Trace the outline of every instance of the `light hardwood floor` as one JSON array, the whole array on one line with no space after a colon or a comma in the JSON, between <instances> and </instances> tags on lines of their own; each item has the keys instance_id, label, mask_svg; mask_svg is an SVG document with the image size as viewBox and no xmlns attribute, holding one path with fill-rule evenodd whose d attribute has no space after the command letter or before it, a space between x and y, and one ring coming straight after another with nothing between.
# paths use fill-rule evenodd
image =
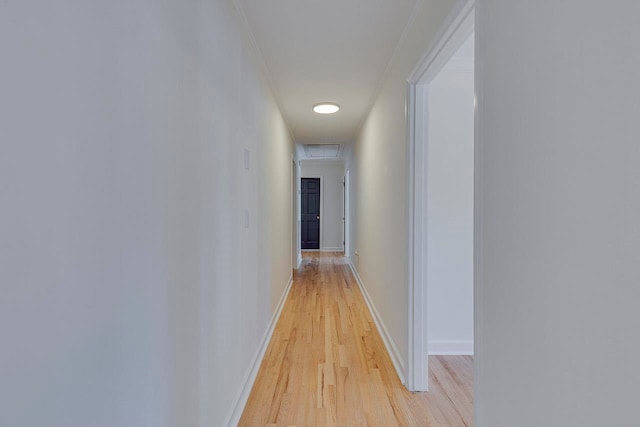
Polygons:
<instances>
[{"instance_id":1,"label":"light hardwood floor","mask_svg":"<svg viewBox=\"0 0 640 427\"><path fill-rule=\"evenodd\" d=\"M473 417L472 376L472 357L465 356L430 357L430 391L426 393L412 393L407 391L399 380L355 280L341 254L306 252L302 267L295 276L293 285L259 372L239 425L248 427L357 426L445 426L450 427L471 426Z\"/></svg>"}]
</instances>

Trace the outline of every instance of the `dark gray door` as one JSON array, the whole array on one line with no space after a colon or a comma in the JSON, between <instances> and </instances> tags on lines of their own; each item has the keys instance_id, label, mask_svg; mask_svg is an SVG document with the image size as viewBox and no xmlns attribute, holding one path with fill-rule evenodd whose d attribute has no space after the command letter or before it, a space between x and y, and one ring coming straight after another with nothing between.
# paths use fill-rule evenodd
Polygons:
<instances>
[{"instance_id":1,"label":"dark gray door","mask_svg":"<svg viewBox=\"0 0 640 427\"><path fill-rule=\"evenodd\" d=\"M320 178L301 178L301 249L320 249Z\"/></svg>"}]
</instances>

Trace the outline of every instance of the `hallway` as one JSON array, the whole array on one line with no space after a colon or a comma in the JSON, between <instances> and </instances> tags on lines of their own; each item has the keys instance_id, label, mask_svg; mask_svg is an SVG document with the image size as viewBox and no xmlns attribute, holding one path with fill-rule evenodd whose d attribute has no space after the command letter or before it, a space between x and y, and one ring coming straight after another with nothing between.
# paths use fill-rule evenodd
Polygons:
<instances>
[{"instance_id":1,"label":"hallway","mask_svg":"<svg viewBox=\"0 0 640 427\"><path fill-rule=\"evenodd\" d=\"M401 384L345 258L339 253L305 252L302 267L297 271L292 288L269 346L239 425L253 426L471 426L473 415L473 359L469 356L433 356L430 361L431 389L428 393L411 393Z\"/></svg>"}]
</instances>

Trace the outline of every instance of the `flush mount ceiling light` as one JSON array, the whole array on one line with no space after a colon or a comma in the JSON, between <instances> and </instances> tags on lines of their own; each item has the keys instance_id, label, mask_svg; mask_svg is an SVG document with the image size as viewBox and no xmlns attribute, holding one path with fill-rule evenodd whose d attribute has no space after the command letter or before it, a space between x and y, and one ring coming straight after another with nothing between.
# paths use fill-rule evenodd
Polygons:
<instances>
[{"instance_id":1,"label":"flush mount ceiling light","mask_svg":"<svg viewBox=\"0 0 640 427\"><path fill-rule=\"evenodd\" d=\"M320 114L332 114L337 112L340 108L338 104L333 103L323 102L324 103L319 103L314 105L313 107L313 111Z\"/></svg>"}]
</instances>

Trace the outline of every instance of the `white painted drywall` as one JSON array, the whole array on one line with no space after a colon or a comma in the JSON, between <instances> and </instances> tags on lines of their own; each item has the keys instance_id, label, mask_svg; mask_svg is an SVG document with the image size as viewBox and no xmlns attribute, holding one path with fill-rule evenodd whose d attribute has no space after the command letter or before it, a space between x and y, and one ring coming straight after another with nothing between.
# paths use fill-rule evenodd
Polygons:
<instances>
[{"instance_id":1,"label":"white painted drywall","mask_svg":"<svg viewBox=\"0 0 640 427\"><path fill-rule=\"evenodd\" d=\"M203 62L200 109L204 148L203 183L203 233L202 270L204 287L202 325L203 330L202 355L202 421L204 425L221 425L228 414L270 319L290 277L291 231L291 157L293 146L279 111L261 74L249 40L240 27L236 14L228 2L204 2L201 6L201 51L208 53ZM244 169L244 149L249 149L249 170ZM248 228L244 223L244 211L248 211Z\"/></svg>"},{"instance_id":2,"label":"white painted drywall","mask_svg":"<svg viewBox=\"0 0 640 427\"><path fill-rule=\"evenodd\" d=\"M0 51L3 57L0 78L0 297L0 424L15 427L94 426L98 427L222 425L290 275L291 232L290 179L292 143L233 7L227 1L113 1L100 4L77 1L56 2L0 2ZM251 149L251 171L243 170L243 148ZM243 210L250 211L250 228L243 229Z\"/></svg>"},{"instance_id":3,"label":"white painted drywall","mask_svg":"<svg viewBox=\"0 0 640 427\"><path fill-rule=\"evenodd\" d=\"M474 108L473 37L470 37L427 87L426 128L427 135L426 154L426 194L424 211L426 215L425 227L426 257L427 308L428 348L429 354L473 354L473 218Z\"/></svg>"},{"instance_id":4,"label":"white painted drywall","mask_svg":"<svg viewBox=\"0 0 640 427\"><path fill-rule=\"evenodd\" d=\"M340 251L344 250L343 241L343 202L344 162L341 158L337 160L301 160L301 178L312 177L322 177L321 200L322 211L321 240L321 250L330 251Z\"/></svg>"},{"instance_id":5,"label":"white painted drywall","mask_svg":"<svg viewBox=\"0 0 640 427\"><path fill-rule=\"evenodd\" d=\"M351 180L352 250L351 258L396 347L405 366L407 359L408 315L407 267L408 247L407 239L408 165L406 125L406 86L408 78L454 4L454 0L425 0L417 9L412 22L398 47L379 94L353 146L347 150L346 158ZM355 255L356 249L360 255Z\"/></svg>"},{"instance_id":6,"label":"white painted drywall","mask_svg":"<svg viewBox=\"0 0 640 427\"><path fill-rule=\"evenodd\" d=\"M476 278L482 292L478 296L476 408L479 427L637 426L640 340L640 134L638 127L640 88L635 70L640 67L639 30L640 2L557 1L515 2L508 0L478 0L476 38L479 63L476 70L478 95Z\"/></svg>"}]
</instances>

